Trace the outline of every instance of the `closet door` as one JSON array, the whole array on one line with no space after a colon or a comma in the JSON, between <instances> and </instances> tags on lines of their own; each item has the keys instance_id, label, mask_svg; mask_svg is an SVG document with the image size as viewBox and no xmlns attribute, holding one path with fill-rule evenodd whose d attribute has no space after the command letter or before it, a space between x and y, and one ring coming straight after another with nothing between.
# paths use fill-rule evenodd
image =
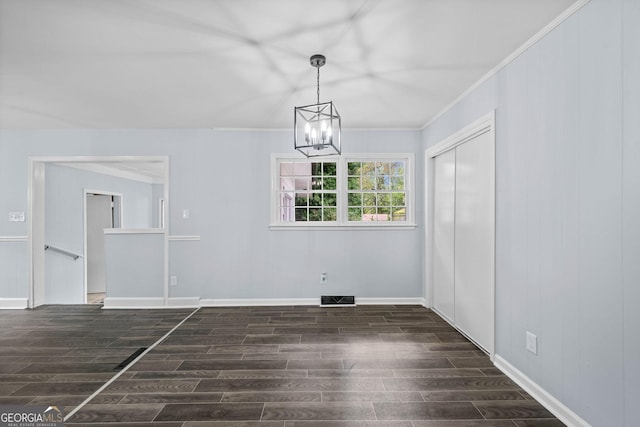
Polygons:
<instances>
[{"instance_id":1,"label":"closet door","mask_svg":"<svg viewBox=\"0 0 640 427\"><path fill-rule=\"evenodd\" d=\"M494 162L491 135L488 131L456 147L455 221L455 254L454 258L455 272L455 322L456 326L489 352L493 353L494 321L494 189Z\"/></svg>"},{"instance_id":2,"label":"closet door","mask_svg":"<svg viewBox=\"0 0 640 427\"><path fill-rule=\"evenodd\" d=\"M455 181L456 159L455 150L451 150L437 156L434 160L435 165L434 172L434 213L433 258L434 308L443 316L453 323L455 318L454 307L454 256L455 196Z\"/></svg>"}]
</instances>

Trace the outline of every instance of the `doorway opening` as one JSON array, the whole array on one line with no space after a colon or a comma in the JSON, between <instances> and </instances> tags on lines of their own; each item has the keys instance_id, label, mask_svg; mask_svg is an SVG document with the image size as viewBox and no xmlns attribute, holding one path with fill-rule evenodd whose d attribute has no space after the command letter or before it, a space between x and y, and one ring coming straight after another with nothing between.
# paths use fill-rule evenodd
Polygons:
<instances>
[{"instance_id":1,"label":"doorway opening","mask_svg":"<svg viewBox=\"0 0 640 427\"><path fill-rule=\"evenodd\" d=\"M160 218L165 218L169 199L168 185L169 161L167 156L73 156L69 157L29 157L28 194L28 212L27 217L30 284L28 307L33 308L46 304L86 304L88 293L101 294L99 285L88 282L91 269L87 264L94 257L91 252L87 253L87 201L88 195L105 196L109 204L110 227L101 228L123 228L134 229L159 228ZM164 228L164 244L163 262L165 297L168 293L168 231ZM161 212L158 211L158 199L162 199Z\"/></svg>"},{"instance_id":2,"label":"doorway opening","mask_svg":"<svg viewBox=\"0 0 640 427\"><path fill-rule=\"evenodd\" d=\"M103 305L106 294L105 260L104 245L104 229L121 228L122 220L122 194L118 193L84 189L84 218L85 254L84 260L85 266L85 273L86 295L85 303Z\"/></svg>"}]
</instances>

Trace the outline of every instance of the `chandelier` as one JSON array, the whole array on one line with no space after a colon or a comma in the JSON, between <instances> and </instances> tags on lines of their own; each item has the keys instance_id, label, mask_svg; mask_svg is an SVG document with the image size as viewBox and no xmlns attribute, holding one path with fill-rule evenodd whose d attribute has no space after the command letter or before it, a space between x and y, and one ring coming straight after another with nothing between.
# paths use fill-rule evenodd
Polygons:
<instances>
[{"instance_id":1,"label":"chandelier","mask_svg":"<svg viewBox=\"0 0 640 427\"><path fill-rule=\"evenodd\" d=\"M317 69L317 103L294 108L294 147L307 157L314 157L341 154L341 117L332 101L320 103L320 68L327 62L324 55L317 54L310 57L310 64Z\"/></svg>"}]
</instances>

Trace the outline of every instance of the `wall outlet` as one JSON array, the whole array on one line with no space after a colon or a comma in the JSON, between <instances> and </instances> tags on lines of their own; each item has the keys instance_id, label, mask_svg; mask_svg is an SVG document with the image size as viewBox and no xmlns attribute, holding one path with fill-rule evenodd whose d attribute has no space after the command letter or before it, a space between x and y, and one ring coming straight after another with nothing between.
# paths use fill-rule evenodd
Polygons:
<instances>
[{"instance_id":1,"label":"wall outlet","mask_svg":"<svg viewBox=\"0 0 640 427\"><path fill-rule=\"evenodd\" d=\"M320 283L322 284L326 284L328 280L328 277L326 272L322 272L320 278Z\"/></svg>"},{"instance_id":2,"label":"wall outlet","mask_svg":"<svg viewBox=\"0 0 640 427\"><path fill-rule=\"evenodd\" d=\"M178 281L177 280L177 276L170 276L170 286L177 286Z\"/></svg>"},{"instance_id":3,"label":"wall outlet","mask_svg":"<svg viewBox=\"0 0 640 427\"><path fill-rule=\"evenodd\" d=\"M532 353L537 355L537 336L532 333L527 331L526 334L526 349Z\"/></svg>"}]
</instances>

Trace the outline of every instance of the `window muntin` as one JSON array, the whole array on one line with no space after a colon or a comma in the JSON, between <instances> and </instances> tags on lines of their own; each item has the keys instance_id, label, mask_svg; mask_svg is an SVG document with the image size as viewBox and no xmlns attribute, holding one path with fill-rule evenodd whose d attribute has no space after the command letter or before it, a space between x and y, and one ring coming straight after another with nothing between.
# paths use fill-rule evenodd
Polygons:
<instances>
[{"instance_id":1,"label":"window muntin","mask_svg":"<svg viewBox=\"0 0 640 427\"><path fill-rule=\"evenodd\" d=\"M343 155L339 158L308 159L274 154L272 158L273 162L273 193L272 217L274 226L352 226L374 226L378 227L393 226L413 226L413 154L363 154L356 156Z\"/></svg>"}]
</instances>

